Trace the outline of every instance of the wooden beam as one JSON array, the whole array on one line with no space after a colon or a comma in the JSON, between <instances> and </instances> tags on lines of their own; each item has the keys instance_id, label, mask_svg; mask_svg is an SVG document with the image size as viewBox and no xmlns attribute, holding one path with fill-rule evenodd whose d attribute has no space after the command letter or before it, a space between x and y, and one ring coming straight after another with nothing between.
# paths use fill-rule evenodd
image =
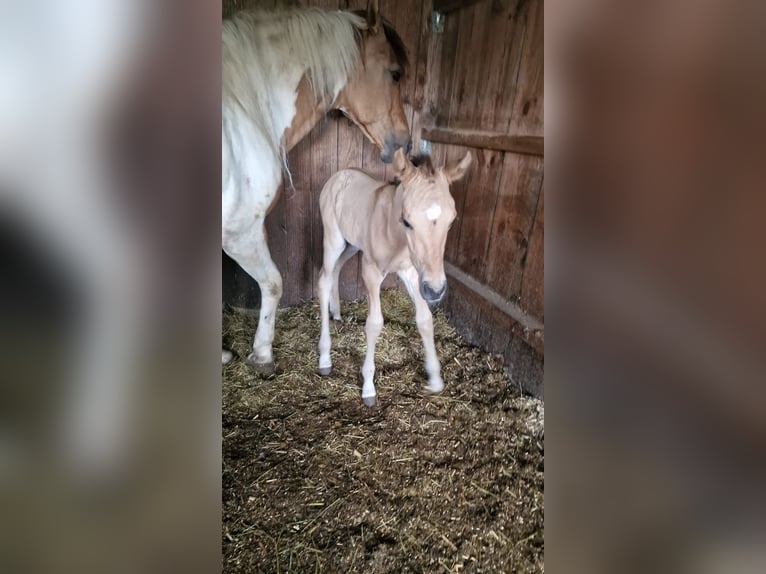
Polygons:
<instances>
[{"instance_id":1,"label":"wooden beam","mask_svg":"<svg viewBox=\"0 0 766 574\"><path fill-rule=\"evenodd\" d=\"M421 130L421 139L446 144L519 153L544 157L544 138L539 136L517 136L494 132L425 126Z\"/></svg>"},{"instance_id":2,"label":"wooden beam","mask_svg":"<svg viewBox=\"0 0 766 574\"><path fill-rule=\"evenodd\" d=\"M445 261L444 265L446 273L494 307L509 317L520 326L523 338L537 351L544 355L544 325L539 320L523 311L519 306L509 301L502 296L449 262Z\"/></svg>"},{"instance_id":3,"label":"wooden beam","mask_svg":"<svg viewBox=\"0 0 766 574\"><path fill-rule=\"evenodd\" d=\"M475 4L482 0L433 0L433 10L445 14L449 12Z\"/></svg>"}]
</instances>

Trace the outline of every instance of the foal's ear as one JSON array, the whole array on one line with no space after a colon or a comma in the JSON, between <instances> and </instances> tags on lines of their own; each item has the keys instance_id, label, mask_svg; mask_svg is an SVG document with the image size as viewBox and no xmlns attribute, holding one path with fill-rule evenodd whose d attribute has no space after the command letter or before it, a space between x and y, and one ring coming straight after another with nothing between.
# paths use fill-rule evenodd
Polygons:
<instances>
[{"instance_id":1,"label":"foal's ear","mask_svg":"<svg viewBox=\"0 0 766 574\"><path fill-rule=\"evenodd\" d=\"M392 165L394 173L400 180L405 174L412 166L403 149L400 147L396 149L393 158Z\"/></svg>"},{"instance_id":2,"label":"foal's ear","mask_svg":"<svg viewBox=\"0 0 766 574\"><path fill-rule=\"evenodd\" d=\"M467 172L472 162L472 155L469 150L464 157L455 165L447 165L443 168L443 172L449 183L452 183L463 178Z\"/></svg>"},{"instance_id":3,"label":"foal's ear","mask_svg":"<svg viewBox=\"0 0 766 574\"><path fill-rule=\"evenodd\" d=\"M367 20L368 30L372 33L376 34L379 30L380 26L379 5L379 0L368 0L367 15Z\"/></svg>"}]
</instances>

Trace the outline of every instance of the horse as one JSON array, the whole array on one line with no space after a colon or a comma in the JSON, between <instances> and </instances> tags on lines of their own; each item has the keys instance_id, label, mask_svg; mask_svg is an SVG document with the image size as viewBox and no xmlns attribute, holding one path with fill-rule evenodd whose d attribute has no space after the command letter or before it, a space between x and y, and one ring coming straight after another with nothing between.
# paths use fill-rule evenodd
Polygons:
<instances>
[{"instance_id":1,"label":"horse","mask_svg":"<svg viewBox=\"0 0 766 574\"><path fill-rule=\"evenodd\" d=\"M367 344L365 360L361 370L363 379L362 398L365 405L373 406L376 400L374 355L376 343L383 325L380 301L380 284L389 273L397 272L415 306L417 326L423 341L429 393L440 393L444 387L433 338L433 320L429 306L437 304L445 295L447 286L443 262L447 233L456 216L455 204L448 185L463 178L473 159L469 151L456 165L434 169L429 160L416 167L400 149L395 152L393 167L398 179L398 185L386 184L357 169L340 170L330 178L320 194L320 209L324 232L323 249L323 265L318 284L321 319L321 333L319 343L319 373L327 376L331 371L329 314L340 321L340 305L338 283L340 270L347 260L358 251L362 251L362 275L367 290L368 312L365 328Z\"/></svg>"},{"instance_id":2,"label":"horse","mask_svg":"<svg viewBox=\"0 0 766 574\"><path fill-rule=\"evenodd\" d=\"M337 11L328 12L317 9L294 9L283 12L242 12L222 25L222 248L260 285L261 307L252 351L245 361L264 376L274 373L272 346L276 311L282 292L282 278L269 253L264 222L278 195L284 170L288 175L286 153L308 133L326 112L336 108L347 116L381 152L381 160L389 164L395 149L411 147L409 129L400 98L399 82L408 67L406 50L399 35L379 14L377 0L371 0L366 13ZM223 363L231 359L231 353L223 351Z\"/></svg>"}]
</instances>

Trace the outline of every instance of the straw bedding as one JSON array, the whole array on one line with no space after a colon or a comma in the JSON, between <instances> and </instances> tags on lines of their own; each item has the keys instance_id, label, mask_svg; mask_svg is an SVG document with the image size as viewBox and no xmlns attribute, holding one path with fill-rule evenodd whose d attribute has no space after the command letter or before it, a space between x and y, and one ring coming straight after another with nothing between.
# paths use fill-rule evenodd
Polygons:
<instances>
[{"instance_id":1,"label":"straw bedding","mask_svg":"<svg viewBox=\"0 0 766 574\"><path fill-rule=\"evenodd\" d=\"M466 344L449 325L441 312L435 314L436 345L442 364L445 391L437 398L426 395L421 343L408 297L395 289L381 294L385 323L376 353L378 404L370 410L361 403L359 370L363 361L366 303L343 303L343 321L333 325L333 374L322 378L316 373L320 310L314 301L279 311L274 349L278 372L266 381L244 365L257 321L256 316L228 309L224 311L224 343L239 356L223 369L223 562L224 572L543 572L543 528L544 410L541 401L520 394L496 358Z\"/></svg>"}]
</instances>

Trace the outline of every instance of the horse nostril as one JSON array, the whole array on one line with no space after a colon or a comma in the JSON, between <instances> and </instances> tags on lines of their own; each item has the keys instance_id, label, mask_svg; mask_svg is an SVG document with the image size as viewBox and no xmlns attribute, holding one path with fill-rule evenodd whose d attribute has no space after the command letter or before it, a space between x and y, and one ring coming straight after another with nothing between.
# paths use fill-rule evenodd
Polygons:
<instances>
[{"instance_id":1,"label":"horse nostril","mask_svg":"<svg viewBox=\"0 0 766 574\"><path fill-rule=\"evenodd\" d=\"M437 290L433 289L428 283L423 283L423 292L424 298L431 302L440 300L446 292L446 282Z\"/></svg>"},{"instance_id":2,"label":"horse nostril","mask_svg":"<svg viewBox=\"0 0 766 574\"><path fill-rule=\"evenodd\" d=\"M405 147L405 155L408 155L410 152L412 148L412 141L410 140L408 140Z\"/></svg>"}]
</instances>

